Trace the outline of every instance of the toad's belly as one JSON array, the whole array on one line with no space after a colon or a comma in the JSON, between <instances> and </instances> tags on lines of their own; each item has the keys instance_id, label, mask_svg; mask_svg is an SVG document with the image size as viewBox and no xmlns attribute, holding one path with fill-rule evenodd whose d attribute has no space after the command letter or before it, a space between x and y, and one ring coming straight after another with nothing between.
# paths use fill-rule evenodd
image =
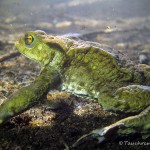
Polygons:
<instances>
[{"instance_id":1,"label":"toad's belly","mask_svg":"<svg viewBox=\"0 0 150 150\"><path fill-rule=\"evenodd\" d=\"M94 100L98 99L99 95L99 91L93 89L93 88L89 86L85 83L83 87L83 85L76 84L78 83L73 82L67 83L69 82L64 82L61 86L61 90L63 90L76 95L80 97L85 97L89 99Z\"/></svg>"}]
</instances>

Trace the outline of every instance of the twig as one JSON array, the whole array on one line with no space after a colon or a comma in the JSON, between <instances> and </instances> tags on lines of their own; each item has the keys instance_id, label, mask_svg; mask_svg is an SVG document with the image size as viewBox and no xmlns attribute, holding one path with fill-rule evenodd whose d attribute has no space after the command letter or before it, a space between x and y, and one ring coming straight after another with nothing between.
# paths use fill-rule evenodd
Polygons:
<instances>
[{"instance_id":1,"label":"twig","mask_svg":"<svg viewBox=\"0 0 150 150\"><path fill-rule=\"evenodd\" d=\"M6 55L2 55L4 56L0 57L0 63L7 60L8 59L14 58L15 57L21 55L19 52L13 52Z\"/></svg>"}]
</instances>

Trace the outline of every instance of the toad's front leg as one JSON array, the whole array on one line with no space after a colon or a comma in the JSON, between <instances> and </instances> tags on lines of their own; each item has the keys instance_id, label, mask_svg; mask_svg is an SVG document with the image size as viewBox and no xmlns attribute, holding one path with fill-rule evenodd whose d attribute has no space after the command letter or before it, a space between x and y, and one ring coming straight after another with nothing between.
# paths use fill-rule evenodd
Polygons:
<instances>
[{"instance_id":1,"label":"toad's front leg","mask_svg":"<svg viewBox=\"0 0 150 150\"><path fill-rule=\"evenodd\" d=\"M60 80L59 73L53 68L45 67L40 74L31 85L27 86L23 88L19 91L9 97L0 107L0 124L1 124L10 118L19 114L39 103L41 99L48 91L49 90L54 89L60 84Z\"/></svg>"}]
</instances>

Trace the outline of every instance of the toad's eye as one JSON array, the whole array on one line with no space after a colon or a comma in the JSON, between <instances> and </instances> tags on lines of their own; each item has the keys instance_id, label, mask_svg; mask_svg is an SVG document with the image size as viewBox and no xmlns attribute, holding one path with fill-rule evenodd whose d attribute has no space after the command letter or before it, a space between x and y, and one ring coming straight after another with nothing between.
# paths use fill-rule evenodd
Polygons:
<instances>
[{"instance_id":1,"label":"toad's eye","mask_svg":"<svg viewBox=\"0 0 150 150\"><path fill-rule=\"evenodd\" d=\"M28 34L26 34L25 37L25 43L26 45L30 45L34 40L33 36Z\"/></svg>"}]
</instances>

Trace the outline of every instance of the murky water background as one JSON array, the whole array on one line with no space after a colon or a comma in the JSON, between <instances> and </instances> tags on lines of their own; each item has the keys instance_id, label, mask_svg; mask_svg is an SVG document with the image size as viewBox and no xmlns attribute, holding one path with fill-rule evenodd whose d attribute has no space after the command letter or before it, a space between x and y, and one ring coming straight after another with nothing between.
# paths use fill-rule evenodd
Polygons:
<instances>
[{"instance_id":1,"label":"murky water background","mask_svg":"<svg viewBox=\"0 0 150 150\"><path fill-rule=\"evenodd\" d=\"M120 19L125 20L138 18L149 17L150 13L150 1L148 0L90 0L34 0L0 0L0 21L10 25L10 29L14 27L20 24L24 25L24 30L32 29L32 25L35 26L35 24L41 24L42 28L47 27L47 31L57 33L57 34L69 32L75 32L84 33L88 32L92 30L96 31L104 29L108 25L112 28L121 28L117 22L115 24L111 23Z\"/></svg>"}]
</instances>

